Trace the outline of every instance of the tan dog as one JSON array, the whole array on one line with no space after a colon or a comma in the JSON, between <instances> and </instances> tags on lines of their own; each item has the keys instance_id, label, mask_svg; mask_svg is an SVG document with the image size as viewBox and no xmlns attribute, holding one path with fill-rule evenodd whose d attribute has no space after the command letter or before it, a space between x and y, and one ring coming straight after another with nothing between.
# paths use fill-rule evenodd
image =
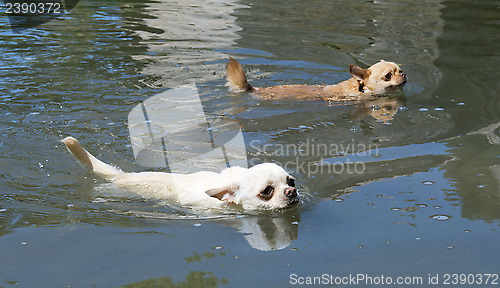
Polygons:
<instances>
[{"instance_id":1,"label":"tan dog","mask_svg":"<svg viewBox=\"0 0 500 288\"><path fill-rule=\"evenodd\" d=\"M228 84L232 90L243 92L252 92L262 98L279 99L283 98L302 99L316 99L330 101L341 101L349 100L353 101L366 99L362 96L371 96L384 94L388 88L400 86L407 81L407 77L395 63L382 60L367 69L363 69L354 65L349 66L352 78L335 85L283 85L265 88L259 88L251 86L247 81L243 68L240 63L230 57L226 69Z\"/></svg>"}]
</instances>

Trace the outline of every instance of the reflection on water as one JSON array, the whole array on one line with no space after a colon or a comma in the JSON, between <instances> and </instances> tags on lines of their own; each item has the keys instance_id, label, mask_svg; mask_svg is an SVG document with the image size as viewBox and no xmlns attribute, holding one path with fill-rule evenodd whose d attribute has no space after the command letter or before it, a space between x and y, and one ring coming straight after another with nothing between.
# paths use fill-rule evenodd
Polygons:
<instances>
[{"instance_id":1,"label":"reflection on water","mask_svg":"<svg viewBox=\"0 0 500 288\"><path fill-rule=\"evenodd\" d=\"M148 3L149 16L143 20L148 29L134 31L141 39L141 43L147 46L147 52L142 55L136 55L134 59L143 62L150 62L142 69L142 73L158 77L155 85L160 85L169 88L191 83L195 81L199 83L221 78L221 73L217 73L221 66L216 64L226 57L223 53L216 52L220 49L226 49L233 46L239 37L238 33L242 28L235 23L236 19L232 14L236 9L249 8L233 0L217 1L190 0L180 2L164 1Z\"/></svg>"},{"instance_id":2,"label":"reflection on water","mask_svg":"<svg viewBox=\"0 0 500 288\"><path fill-rule=\"evenodd\" d=\"M170 277L162 277L154 279L150 279L132 283L121 286L119 288L131 288L154 287L184 287L203 288L201 287L211 288L220 287L220 285L228 285L228 279L220 279L214 275L210 272L194 271L190 271L188 275L185 276L185 281L176 282Z\"/></svg>"}]
</instances>

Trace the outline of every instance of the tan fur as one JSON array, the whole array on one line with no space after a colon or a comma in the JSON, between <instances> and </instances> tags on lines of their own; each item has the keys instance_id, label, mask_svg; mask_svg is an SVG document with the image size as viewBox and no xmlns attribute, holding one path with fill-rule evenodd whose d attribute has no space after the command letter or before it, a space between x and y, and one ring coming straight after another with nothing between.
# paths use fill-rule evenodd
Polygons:
<instances>
[{"instance_id":1,"label":"tan fur","mask_svg":"<svg viewBox=\"0 0 500 288\"><path fill-rule=\"evenodd\" d=\"M248 84L242 65L231 57L230 56L226 69L228 83L231 89L235 91L242 92L248 92L253 90L252 86Z\"/></svg>"},{"instance_id":2,"label":"tan fur","mask_svg":"<svg viewBox=\"0 0 500 288\"><path fill-rule=\"evenodd\" d=\"M363 96L383 95L388 88L399 86L405 83L407 79L406 75L402 71L395 63L382 60L367 69L364 69L355 65L350 65L350 72L353 77L336 85L283 85L264 88L253 87L248 83L242 67L237 61L230 57L226 70L228 77L229 85L233 90L240 91L252 92L261 98L268 99L279 99L286 98L304 100L312 100L316 99L330 101L354 101L367 99Z\"/></svg>"}]
</instances>

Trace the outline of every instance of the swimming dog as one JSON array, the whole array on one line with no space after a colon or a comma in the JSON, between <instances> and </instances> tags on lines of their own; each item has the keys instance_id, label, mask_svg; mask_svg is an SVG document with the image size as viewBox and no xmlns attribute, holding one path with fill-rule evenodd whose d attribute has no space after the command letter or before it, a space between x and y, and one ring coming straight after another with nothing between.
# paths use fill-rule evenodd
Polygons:
<instances>
[{"instance_id":1,"label":"swimming dog","mask_svg":"<svg viewBox=\"0 0 500 288\"><path fill-rule=\"evenodd\" d=\"M264 88L254 87L248 83L242 65L230 56L226 69L228 84L232 91L243 92L251 92L260 98L271 99L280 99L285 98L306 100L311 99L331 101L362 100L367 96L380 95L384 94L388 88L400 86L407 81L407 77L399 67L398 65L392 62L387 62L383 60L366 69L360 67L355 65L350 65L349 68L352 78L334 85L283 85Z\"/></svg>"},{"instance_id":2,"label":"swimming dog","mask_svg":"<svg viewBox=\"0 0 500 288\"><path fill-rule=\"evenodd\" d=\"M180 204L205 208L222 207L232 204L240 205L245 209L266 209L271 210L285 208L299 201L294 178L278 165L271 163L258 164L248 169L240 167L227 168L219 173L205 171L189 174L179 174L160 172L150 172L128 173L105 163L99 160L82 147L78 140L72 137L67 137L61 140L69 151L83 167L92 172L117 185L146 198L171 200Z\"/></svg>"}]
</instances>

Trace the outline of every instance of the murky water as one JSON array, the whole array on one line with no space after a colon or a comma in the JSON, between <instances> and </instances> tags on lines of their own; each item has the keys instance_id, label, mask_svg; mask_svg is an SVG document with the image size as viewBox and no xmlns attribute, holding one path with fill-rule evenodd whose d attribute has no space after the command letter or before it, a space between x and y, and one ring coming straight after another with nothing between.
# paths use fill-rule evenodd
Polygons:
<instances>
[{"instance_id":1,"label":"murky water","mask_svg":"<svg viewBox=\"0 0 500 288\"><path fill-rule=\"evenodd\" d=\"M18 34L10 31L7 17L1 16L0 73L0 176L0 287L172 287L183 282L189 287L288 287L299 277L330 275L343 277L358 273L373 276L421 276L426 287L430 276L438 275L442 285L445 273L498 273L498 227L500 216L500 110L499 91L500 6L498 1L283 1L194 1L110 2L82 1L64 17ZM137 105L164 90L195 82L207 114L241 127L251 164L267 161L281 163L297 178L303 201L298 206L276 213L200 213L159 202L118 195L102 181L82 171L57 140L69 135L79 138L95 155L128 171L147 170L135 163L127 125L127 115ZM245 64L251 83L257 87L284 84L329 84L348 79L348 64L367 66L383 59L401 64L410 81L402 89L366 104L280 101L261 101L247 94L231 94L224 86L224 67L229 55Z\"/></svg>"}]
</instances>

